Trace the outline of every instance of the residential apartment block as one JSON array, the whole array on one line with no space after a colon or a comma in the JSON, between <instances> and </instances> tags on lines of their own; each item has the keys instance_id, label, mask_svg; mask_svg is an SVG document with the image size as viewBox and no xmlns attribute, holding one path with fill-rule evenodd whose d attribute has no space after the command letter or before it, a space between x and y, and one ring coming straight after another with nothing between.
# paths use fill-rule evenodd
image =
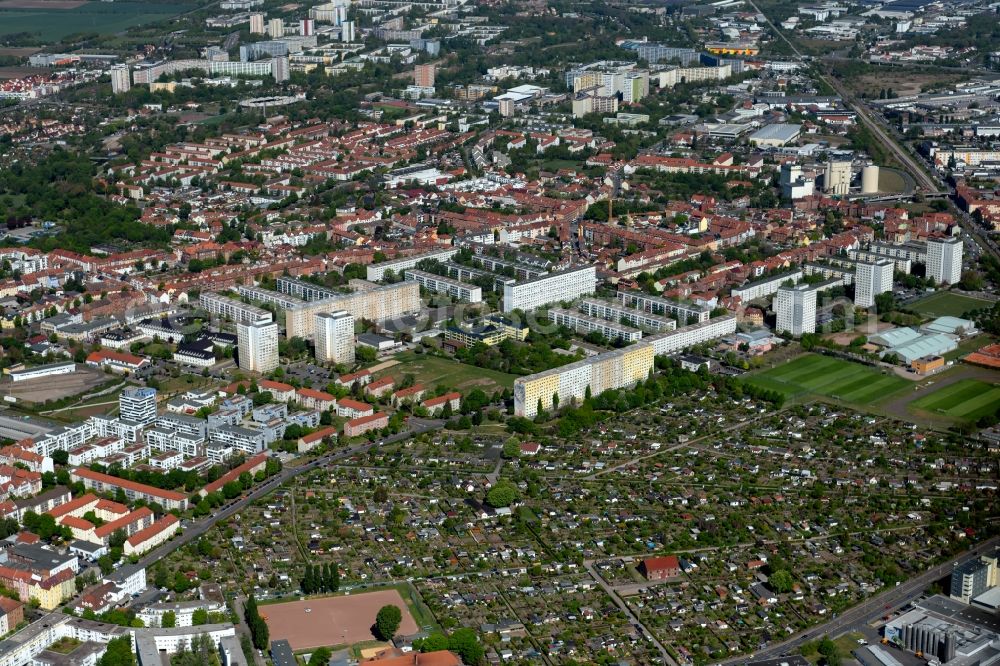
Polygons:
<instances>
[{"instance_id":1,"label":"residential apartment block","mask_svg":"<svg viewBox=\"0 0 1000 666\"><path fill-rule=\"evenodd\" d=\"M582 296L591 295L595 292L597 280L595 265L568 269L523 282L504 285L503 312L510 312L517 309L527 312L552 303L575 300Z\"/></svg>"},{"instance_id":2,"label":"residential apartment block","mask_svg":"<svg viewBox=\"0 0 1000 666\"><path fill-rule=\"evenodd\" d=\"M323 312L316 314L315 331L315 355L317 360L322 362L348 365L353 364L355 359L354 330L355 322L354 317L349 313L342 310L329 313Z\"/></svg>"},{"instance_id":3,"label":"residential apartment block","mask_svg":"<svg viewBox=\"0 0 1000 666\"><path fill-rule=\"evenodd\" d=\"M405 274L405 279L415 281L423 288L433 293L447 295L457 300L470 303L478 303L482 301L482 291L481 287L438 275L414 269L406 269Z\"/></svg>"},{"instance_id":4,"label":"residential apartment block","mask_svg":"<svg viewBox=\"0 0 1000 666\"><path fill-rule=\"evenodd\" d=\"M344 311L356 318L379 322L420 311L420 305L419 286L416 282L405 281L388 285L381 285L369 290L355 292L321 300L306 302L286 311L286 337L301 337L308 340L314 340L316 313Z\"/></svg>"},{"instance_id":5,"label":"residential apartment block","mask_svg":"<svg viewBox=\"0 0 1000 666\"><path fill-rule=\"evenodd\" d=\"M647 378L652 369L655 355L652 345L640 343L627 348L606 352L590 358L539 373L519 378L514 382L515 415L533 418L541 409L546 410L557 404L564 405L582 401L588 395L597 395L607 390L625 387Z\"/></svg>"},{"instance_id":6,"label":"residential apartment block","mask_svg":"<svg viewBox=\"0 0 1000 666\"><path fill-rule=\"evenodd\" d=\"M366 269L366 277L369 281L376 282L381 281L388 270L398 275L407 269L414 268L417 264L426 259L435 259L441 262L449 260L460 250L456 247L417 254L368 265Z\"/></svg>"},{"instance_id":7,"label":"residential apartment block","mask_svg":"<svg viewBox=\"0 0 1000 666\"><path fill-rule=\"evenodd\" d=\"M882 259L874 262L859 261L855 268L855 297L854 302L856 306L866 308L873 306L875 302L875 297L883 293L891 292L893 287L894 262L889 259Z\"/></svg>"}]
</instances>

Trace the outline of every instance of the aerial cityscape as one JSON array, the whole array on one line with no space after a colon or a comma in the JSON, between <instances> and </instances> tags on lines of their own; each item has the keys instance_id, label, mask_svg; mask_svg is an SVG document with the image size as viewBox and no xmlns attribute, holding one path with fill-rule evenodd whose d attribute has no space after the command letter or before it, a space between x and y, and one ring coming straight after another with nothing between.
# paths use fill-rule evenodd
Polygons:
<instances>
[{"instance_id":1,"label":"aerial cityscape","mask_svg":"<svg viewBox=\"0 0 1000 666\"><path fill-rule=\"evenodd\" d=\"M0 0L0 666L1000 666L1000 1L977 0Z\"/></svg>"}]
</instances>

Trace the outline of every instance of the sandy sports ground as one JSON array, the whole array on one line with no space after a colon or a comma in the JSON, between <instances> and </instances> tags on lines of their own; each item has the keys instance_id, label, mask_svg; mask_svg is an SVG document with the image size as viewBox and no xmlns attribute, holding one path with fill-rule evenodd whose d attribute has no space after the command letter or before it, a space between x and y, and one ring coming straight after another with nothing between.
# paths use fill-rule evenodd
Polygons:
<instances>
[{"instance_id":1,"label":"sandy sports ground","mask_svg":"<svg viewBox=\"0 0 1000 666\"><path fill-rule=\"evenodd\" d=\"M378 591L341 596L317 598L300 601L263 605L258 608L269 628L271 640L287 639L293 651L306 650L324 646L351 644L374 640L371 629L379 609L388 604L396 605L402 612L402 621L397 632L404 635L418 632L418 627L399 592L395 590Z\"/></svg>"}]
</instances>

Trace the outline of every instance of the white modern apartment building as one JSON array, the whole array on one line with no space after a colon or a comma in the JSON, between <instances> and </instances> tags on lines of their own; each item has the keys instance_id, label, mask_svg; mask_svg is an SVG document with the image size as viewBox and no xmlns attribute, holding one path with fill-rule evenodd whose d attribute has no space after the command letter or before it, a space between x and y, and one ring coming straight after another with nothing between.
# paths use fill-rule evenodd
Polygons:
<instances>
[{"instance_id":1,"label":"white modern apartment building","mask_svg":"<svg viewBox=\"0 0 1000 666\"><path fill-rule=\"evenodd\" d=\"M945 238L932 238L927 241L926 277L933 278L938 285L945 284L954 285L961 280L963 253L963 242L961 238L953 237Z\"/></svg>"},{"instance_id":2,"label":"white modern apartment building","mask_svg":"<svg viewBox=\"0 0 1000 666\"><path fill-rule=\"evenodd\" d=\"M367 319L378 323L420 311L421 306L419 286L416 282L405 281L388 285L380 285L375 288L315 301L305 302L295 307L286 310L286 334L288 338L299 337L309 340L314 340L316 314L323 312L345 311L356 319Z\"/></svg>"},{"instance_id":3,"label":"white modern apartment building","mask_svg":"<svg viewBox=\"0 0 1000 666\"><path fill-rule=\"evenodd\" d=\"M678 328L677 329L648 336L643 339L642 343L651 345L656 356L671 354L714 339L735 333L737 328L737 318L735 314L729 314Z\"/></svg>"},{"instance_id":4,"label":"white modern apartment building","mask_svg":"<svg viewBox=\"0 0 1000 666\"><path fill-rule=\"evenodd\" d=\"M157 417L157 392L154 388L142 387L129 387L122 391L119 398L119 412L121 420L146 425L154 422Z\"/></svg>"},{"instance_id":5,"label":"white modern apartment building","mask_svg":"<svg viewBox=\"0 0 1000 666\"><path fill-rule=\"evenodd\" d=\"M744 305L753 300L770 296L776 293L781 285L789 281L796 283L802 280L803 274L801 270L795 270L764 278L751 282L740 287L733 288L731 294L735 297L739 297Z\"/></svg>"},{"instance_id":6,"label":"white modern apartment building","mask_svg":"<svg viewBox=\"0 0 1000 666\"><path fill-rule=\"evenodd\" d=\"M435 259L443 263L458 253L459 248L455 247L402 257L366 266L366 279L375 282L383 280L387 270L399 275L406 269L414 268L420 262L426 259Z\"/></svg>"},{"instance_id":7,"label":"white modern apartment building","mask_svg":"<svg viewBox=\"0 0 1000 666\"><path fill-rule=\"evenodd\" d=\"M211 430L209 438L212 443L221 444L248 455L254 455L267 449L267 440L266 433L262 430L248 428L240 426L222 426Z\"/></svg>"},{"instance_id":8,"label":"white modern apartment building","mask_svg":"<svg viewBox=\"0 0 1000 666\"><path fill-rule=\"evenodd\" d=\"M814 333L816 326L816 310L817 290L811 285L803 283L792 286L782 286L778 288L774 301L774 309L777 315L776 332L787 332L794 336L800 336L807 333Z\"/></svg>"},{"instance_id":9,"label":"white modern apartment building","mask_svg":"<svg viewBox=\"0 0 1000 666\"><path fill-rule=\"evenodd\" d=\"M852 259L863 262L876 262L883 258L890 258L886 255L877 253L870 250L848 250L848 256ZM911 274L912 263L910 259L906 257L897 257L891 258L895 266L894 272L899 272L905 274Z\"/></svg>"},{"instance_id":10,"label":"white modern apartment building","mask_svg":"<svg viewBox=\"0 0 1000 666\"><path fill-rule=\"evenodd\" d=\"M595 266L586 266L553 273L532 280L504 285L503 312L510 312L517 309L525 311L530 311L548 304L575 300L583 296L592 295L596 290L597 279Z\"/></svg>"},{"instance_id":11,"label":"white modern apartment building","mask_svg":"<svg viewBox=\"0 0 1000 666\"><path fill-rule=\"evenodd\" d=\"M926 243L918 241L912 241L900 244L894 244L882 242L872 242L867 249L868 252L896 260L904 260L914 263L919 263L926 264L927 260L927 247Z\"/></svg>"},{"instance_id":12,"label":"white modern apartment building","mask_svg":"<svg viewBox=\"0 0 1000 666\"><path fill-rule=\"evenodd\" d=\"M253 301L270 304L282 309L287 309L298 306L305 302L304 300L295 296L254 286L246 285L238 285L237 290L241 297ZM282 284L279 278L278 285Z\"/></svg>"},{"instance_id":13,"label":"white modern apartment building","mask_svg":"<svg viewBox=\"0 0 1000 666\"><path fill-rule=\"evenodd\" d=\"M237 327L239 367L244 370L262 373L267 373L278 367L279 358L278 347L278 328L275 322L254 322L252 323L240 323Z\"/></svg>"},{"instance_id":14,"label":"white modern apartment building","mask_svg":"<svg viewBox=\"0 0 1000 666\"><path fill-rule=\"evenodd\" d=\"M124 64L112 66L110 71L112 90L113 94L120 94L128 91L131 86L131 73L128 65Z\"/></svg>"},{"instance_id":15,"label":"white modern apartment building","mask_svg":"<svg viewBox=\"0 0 1000 666\"><path fill-rule=\"evenodd\" d=\"M875 297L881 294L892 291L893 286L894 262L887 258L871 262L860 261L856 264L855 273L855 306L866 308L875 305Z\"/></svg>"},{"instance_id":16,"label":"white modern apartment building","mask_svg":"<svg viewBox=\"0 0 1000 666\"><path fill-rule=\"evenodd\" d=\"M565 309L554 308L549 310L549 319L555 324L567 327L582 333L598 332L608 340L622 339L629 342L634 342L642 339L642 331L638 329L612 321Z\"/></svg>"},{"instance_id":17,"label":"white modern apartment building","mask_svg":"<svg viewBox=\"0 0 1000 666\"><path fill-rule=\"evenodd\" d=\"M162 452L175 452L189 458L200 455L205 443L205 437L197 437L166 427L155 426L144 431L145 442L151 450Z\"/></svg>"},{"instance_id":18,"label":"white modern apartment building","mask_svg":"<svg viewBox=\"0 0 1000 666\"><path fill-rule=\"evenodd\" d=\"M273 317L271 312L262 308L242 302L242 301L215 293L208 292L200 294L199 305L211 314L226 318L237 323L245 323L268 322L272 321Z\"/></svg>"},{"instance_id":19,"label":"white modern apartment building","mask_svg":"<svg viewBox=\"0 0 1000 666\"><path fill-rule=\"evenodd\" d=\"M354 363L355 358L354 317L349 313L342 310L330 313L321 312L315 315L315 355L317 360L322 362L349 365Z\"/></svg>"},{"instance_id":20,"label":"white modern apartment building","mask_svg":"<svg viewBox=\"0 0 1000 666\"><path fill-rule=\"evenodd\" d=\"M732 66L728 64L717 66L681 67L673 67L657 73L659 87L672 88L681 83L690 83L704 81L720 81L732 76Z\"/></svg>"},{"instance_id":21,"label":"white modern apartment building","mask_svg":"<svg viewBox=\"0 0 1000 666\"><path fill-rule=\"evenodd\" d=\"M688 322L701 323L708 321L711 314L711 308L703 305L684 303L642 293L643 292L620 291L616 294L618 299L625 306L638 309L644 312L672 317L676 319L679 324L683 325Z\"/></svg>"},{"instance_id":22,"label":"white modern apartment building","mask_svg":"<svg viewBox=\"0 0 1000 666\"><path fill-rule=\"evenodd\" d=\"M405 274L405 279L415 281L423 288L433 293L448 295L457 300L470 303L482 303L482 290L479 286L469 284L450 278L414 269L406 269Z\"/></svg>"},{"instance_id":23,"label":"white modern apartment building","mask_svg":"<svg viewBox=\"0 0 1000 666\"><path fill-rule=\"evenodd\" d=\"M624 306L617 303L593 299L584 299L578 306L581 312L592 317L598 317L609 321L624 322L633 327L645 330L658 332L674 330L677 326L677 322L673 319L663 316L642 311Z\"/></svg>"}]
</instances>

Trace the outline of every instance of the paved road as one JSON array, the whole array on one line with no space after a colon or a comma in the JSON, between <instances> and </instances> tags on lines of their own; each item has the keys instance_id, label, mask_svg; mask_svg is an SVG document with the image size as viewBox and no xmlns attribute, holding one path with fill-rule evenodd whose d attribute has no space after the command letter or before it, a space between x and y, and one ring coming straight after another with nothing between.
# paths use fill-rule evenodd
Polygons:
<instances>
[{"instance_id":1,"label":"paved road","mask_svg":"<svg viewBox=\"0 0 1000 666\"><path fill-rule=\"evenodd\" d=\"M191 522L181 534L142 557L136 565L128 565L123 568L140 567L148 568L182 546L195 540L204 534L220 521L228 518L240 511L248 505L272 492L297 475L364 453L376 446L403 440L412 436L439 429L444 426L444 421L440 420L410 418L410 429L383 439L376 443L357 445L328 454L301 465L285 467L276 475L253 489L242 497L227 504L219 511L203 519Z\"/></svg>"},{"instance_id":2,"label":"paved road","mask_svg":"<svg viewBox=\"0 0 1000 666\"><path fill-rule=\"evenodd\" d=\"M756 654L730 659L719 663L725 665L737 664L779 657L795 650L804 643L825 635L834 637L852 630L890 613L891 611L906 605L921 595L928 586L949 574L956 564L967 561L997 547L1000 543L1000 537L994 537L940 565L933 567L918 576L876 595L823 624L799 633L784 641L768 647Z\"/></svg>"},{"instance_id":3,"label":"paved road","mask_svg":"<svg viewBox=\"0 0 1000 666\"><path fill-rule=\"evenodd\" d=\"M669 666L679 666L659 640L639 619L629 607L595 569L592 561L585 561L584 566L594 580L614 602L632 624L642 632L648 640L654 644L660 653L663 663Z\"/></svg>"}]
</instances>

